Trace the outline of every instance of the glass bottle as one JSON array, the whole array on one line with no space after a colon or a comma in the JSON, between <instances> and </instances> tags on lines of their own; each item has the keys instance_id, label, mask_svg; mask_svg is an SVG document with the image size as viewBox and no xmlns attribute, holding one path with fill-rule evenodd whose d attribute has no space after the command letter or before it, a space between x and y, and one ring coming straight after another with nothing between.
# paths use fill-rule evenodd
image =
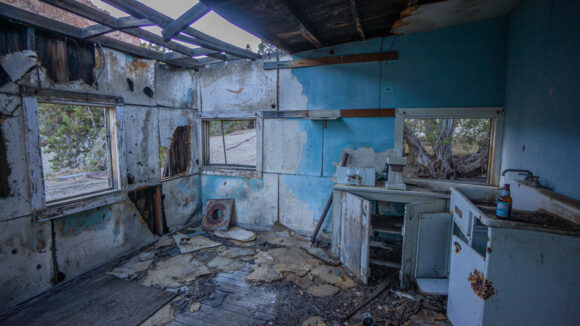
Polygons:
<instances>
[{"instance_id":1,"label":"glass bottle","mask_svg":"<svg viewBox=\"0 0 580 326\"><path fill-rule=\"evenodd\" d=\"M506 219L511 217L512 206L513 202L510 193L510 184L505 184L503 189L501 190L500 195L497 201L496 217Z\"/></svg>"}]
</instances>

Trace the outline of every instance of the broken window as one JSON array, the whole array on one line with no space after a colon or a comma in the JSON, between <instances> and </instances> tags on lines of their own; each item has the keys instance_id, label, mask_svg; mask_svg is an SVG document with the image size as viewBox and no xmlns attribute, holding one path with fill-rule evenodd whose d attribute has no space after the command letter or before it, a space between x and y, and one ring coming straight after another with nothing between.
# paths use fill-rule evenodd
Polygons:
<instances>
[{"instance_id":1,"label":"broken window","mask_svg":"<svg viewBox=\"0 0 580 326\"><path fill-rule=\"evenodd\" d=\"M491 119L441 118L419 119L404 119L404 138L403 155L408 157L407 165L404 169L404 176L410 178L423 178L479 182L484 183L488 181L489 171L491 129Z\"/></svg>"},{"instance_id":2,"label":"broken window","mask_svg":"<svg viewBox=\"0 0 580 326\"><path fill-rule=\"evenodd\" d=\"M204 121L204 165L209 166L224 166L231 167L252 168L256 168L256 142L257 138L256 127L256 120L218 120Z\"/></svg>"},{"instance_id":3,"label":"broken window","mask_svg":"<svg viewBox=\"0 0 580 326\"><path fill-rule=\"evenodd\" d=\"M190 126L180 126L175 129L172 138L170 148L160 146L160 154L161 174L162 178L167 178L180 175L187 172L191 161L190 142L190 136L191 130Z\"/></svg>"},{"instance_id":4,"label":"broken window","mask_svg":"<svg viewBox=\"0 0 580 326\"><path fill-rule=\"evenodd\" d=\"M84 105L51 103L38 103L38 110L42 164L46 201L48 202L70 198L80 195L106 190L113 188L113 175L111 165L111 147L109 133L108 108Z\"/></svg>"}]
</instances>

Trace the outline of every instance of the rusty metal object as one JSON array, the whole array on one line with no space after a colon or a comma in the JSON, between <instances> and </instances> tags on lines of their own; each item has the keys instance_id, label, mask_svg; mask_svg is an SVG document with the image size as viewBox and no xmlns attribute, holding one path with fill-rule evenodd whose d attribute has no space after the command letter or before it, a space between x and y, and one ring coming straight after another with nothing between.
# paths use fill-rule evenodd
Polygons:
<instances>
[{"instance_id":1,"label":"rusty metal object","mask_svg":"<svg viewBox=\"0 0 580 326\"><path fill-rule=\"evenodd\" d=\"M202 229L207 230L217 230L224 231L228 229L234 205L234 199L216 199L212 200L208 200L206 205L204 217L202 223Z\"/></svg>"},{"instance_id":2,"label":"rusty metal object","mask_svg":"<svg viewBox=\"0 0 580 326\"><path fill-rule=\"evenodd\" d=\"M484 300L488 299L496 293L491 281L485 280L483 273L475 270L469 274L468 280L471 284L473 290L476 295Z\"/></svg>"}]
</instances>

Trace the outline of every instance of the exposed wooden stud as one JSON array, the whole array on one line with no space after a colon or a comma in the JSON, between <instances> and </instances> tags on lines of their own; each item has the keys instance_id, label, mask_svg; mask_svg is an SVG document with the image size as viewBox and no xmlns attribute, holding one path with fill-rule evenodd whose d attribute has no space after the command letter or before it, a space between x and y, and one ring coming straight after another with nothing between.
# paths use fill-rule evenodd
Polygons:
<instances>
[{"instance_id":1,"label":"exposed wooden stud","mask_svg":"<svg viewBox=\"0 0 580 326\"><path fill-rule=\"evenodd\" d=\"M75 26L70 25L54 20L2 3L0 3L0 16L19 22L31 25L38 28L62 34L73 38L82 39L82 30ZM155 51L103 36L94 37L94 41L99 43L103 46L141 57L159 60L164 60L163 54ZM189 58L187 62L181 61L179 65L190 68L195 68L198 66L197 59Z\"/></svg>"},{"instance_id":2,"label":"exposed wooden stud","mask_svg":"<svg viewBox=\"0 0 580 326\"><path fill-rule=\"evenodd\" d=\"M179 17L169 24L162 30L162 34L165 41L167 41L173 37L186 27L192 24L208 13L211 10L201 2L195 5Z\"/></svg>"},{"instance_id":3,"label":"exposed wooden stud","mask_svg":"<svg viewBox=\"0 0 580 326\"><path fill-rule=\"evenodd\" d=\"M289 61L269 62L264 62L264 70L291 68L301 68L306 67L328 65L341 64L356 63L380 61L393 60L398 60L398 51L390 51L388 52L361 54L313 58L307 58Z\"/></svg>"},{"instance_id":4,"label":"exposed wooden stud","mask_svg":"<svg viewBox=\"0 0 580 326\"><path fill-rule=\"evenodd\" d=\"M396 109L341 109L340 112L340 117L395 117L396 113Z\"/></svg>"},{"instance_id":5,"label":"exposed wooden stud","mask_svg":"<svg viewBox=\"0 0 580 326\"><path fill-rule=\"evenodd\" d=\"M361 21L356 4L356 0L350 0L348 1L351 11L355 27L360 36L362 40L365 40L365 35L364 31L362 27Z\"/></svg>"},{"instance_id":6,"label":"exposed wooden stud","mask_svg":"<svg viewBox=\"0 0 580 326\"><path fill-rule=\"evenodd\" d=\"M29 87L22 87L22 92L25 96L29 96L39 98L45 101L57 101L65 100L69 103L89 103L114 106L125 103L122 97L107 95L74 91L58 89Z\"/></svg>"},{"instance_id":7,"label":"exposed wooden stud","mask_svg":"<svg viewBox=\"0 0 580 326\"><path fill-rule=\"evenodd\" d=\"M115 30L122 30L122 29L138 27L154 25L152 22L146 19L138 19L131 16L126 17L122 17L116 20L116 27L112 27L101 24L95 24L82 29L82 34L83 38L89 38L105 34L111 32Z\"/></svg>"},{"instance_id":8,"label":"exposed wooden stud","mask_svg":"<svg viewBox=\"0 0 580 326\"><path fill-rule=\"evenodd\" d=\"M149 19L156 23L159 26L164 28L171 23L173 19L143 4L136 0L102 0L105 2L135 17ZM251 59L256 59L260 57L260 55L247 50L242 49L222 41L189 27L187 27L181 31L181 32L194 37L196 42L195 44L203 47L221 52L225 52L239 57Z\"/></svg>"},{"instance_id":9,"label":"exposed wooden stud","mask_svg":"<svg viewBox=\"0 0 580 326\"><path fill-rule=\"evenodd\" d=\"M275 0L272 4L282 16L289 22L293 25L297 27L300 32L305 39L317 48L325 47L324 46L317 36L312 32L312 27L307 24L302 16L298 12L295 8L294 5L287 0Z\"/></svg>"}]
</instances>

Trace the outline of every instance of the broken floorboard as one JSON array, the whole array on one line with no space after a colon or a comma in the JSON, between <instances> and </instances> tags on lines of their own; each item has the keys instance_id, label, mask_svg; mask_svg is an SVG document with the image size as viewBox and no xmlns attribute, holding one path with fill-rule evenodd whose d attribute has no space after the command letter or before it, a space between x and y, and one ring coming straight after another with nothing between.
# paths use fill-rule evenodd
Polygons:
<instances>
[{"instance_id":1,"label":"broken floorboard","mask_svg":"<svg viewBox=\"0 0 580 326\"><path fill-rule=\"evenodd\" d=\"M112 326L138 325L174 298L176 294L158 289L144 286L134 282L119 279L113 276L106 275L95 279L83 279L78 282L73 281L56 293L43 298L1 321L1 325L35 325L42 326L46 325L73 326L105 325Z\"/></svg>"}]
</instances>

